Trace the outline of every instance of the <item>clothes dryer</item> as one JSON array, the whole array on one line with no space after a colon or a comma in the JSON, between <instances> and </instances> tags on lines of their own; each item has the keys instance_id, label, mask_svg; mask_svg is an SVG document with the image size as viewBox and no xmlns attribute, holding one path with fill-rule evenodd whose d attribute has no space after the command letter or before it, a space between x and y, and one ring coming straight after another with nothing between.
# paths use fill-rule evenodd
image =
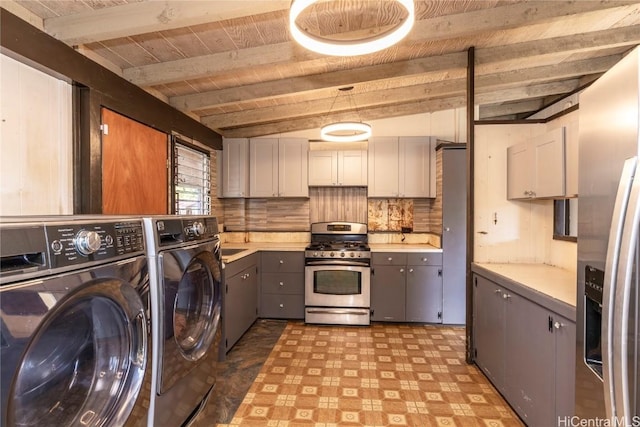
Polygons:
<instances>
[{"instance_id":1,"label":"clothes dryer","mask_svg":"<svg viewBox=\"0 0 640 427\"><path fill-rule=\"evenodd\" d=\"M143 426L147 424L151 379L149 338L149 276L145 252L142 220L133 218L79 217L62 216L43 218L0 218L0 358L2 365L0 384L1 417L0 424L4 426Z\"/></svg>"},{"instance_id":2,"label":"clothes dryer","mask_svg":"<svg viewBox=\"0 0 640 427\"><path fill-rule=\"evenodd\" d=\"M150 427L173 427L183 425L193 419L204 406L215 384L216 368L221 336L222 283L220 245L215 217L165 216L144 218L150 272L154 346L152 389L149 423Z\"/></svg>"}]
</instances>

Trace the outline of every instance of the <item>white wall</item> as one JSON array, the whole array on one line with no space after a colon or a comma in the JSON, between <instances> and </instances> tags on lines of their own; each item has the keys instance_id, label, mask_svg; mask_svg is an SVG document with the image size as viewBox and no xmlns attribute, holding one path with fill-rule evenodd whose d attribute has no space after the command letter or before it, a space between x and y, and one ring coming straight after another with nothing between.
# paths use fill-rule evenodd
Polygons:
<instances>
[{"instance_id":1,"label":"white wall","mask_svg":"<svg viewBox=\"0 0 640 427\"><path fill-rule=\"evenodd\" d=\"M568 130L577 131L577 111L548 124L514 125L480 125L475 127L475 212L474 261L479 262L506 263L543 263L568 269L576 270L577 243L553 240L553 200L527 201L507 201L506 196L507 185L506 176L506 151L509 146L521 142L559 126L569 126Z\"/></svg>"},{"instance_id":2,"label":"white wall","mask_svg":"<svg viewBox=\"0 0 640 427\"><path fill-rule=\"evenodd\" d=\"M69 214L73 212L72 185L72 93L70 85L4 55L0 55L0 215L30 215Z\"/></svg>"}]
</instances>

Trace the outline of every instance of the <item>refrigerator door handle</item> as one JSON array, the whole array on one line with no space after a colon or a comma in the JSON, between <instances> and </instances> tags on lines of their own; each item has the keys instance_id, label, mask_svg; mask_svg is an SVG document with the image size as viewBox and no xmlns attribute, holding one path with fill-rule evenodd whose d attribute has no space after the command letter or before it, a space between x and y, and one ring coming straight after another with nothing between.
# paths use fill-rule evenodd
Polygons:
<instances>
[{"instance_id":1,"label":"refrigerator door handle","mask_svg":"<svg viewBox=\"0 0 640 427\"><path fill-rule=\"evenodd\" d=\"M602 363L606 414L609 419L616 417L617 404L615 400L617 396L615 392L616 388L614 370L613 343L614 325L613 321L619 262L623 228L631 189L637 165L637 156L625 160L617 190L608 242L603 291L601 336L602 340Z\"/></svg>"},{"instance_id":2,"label":"refrigerator door handle","mask_svg":"<svg viewBox=\"0 0 640 427\"><path fill-rule=\"evenodd\" d=\"M640 173L636 173L632 185L623 230L623 236L621 244L617 283L615 290L613 317L613 368L615 413L619 420L623 420L623 425L630 425L632 419L629 383L629 362L628 351L629 315L631 292L640 223Z\"/></svg>"}]
</instances>

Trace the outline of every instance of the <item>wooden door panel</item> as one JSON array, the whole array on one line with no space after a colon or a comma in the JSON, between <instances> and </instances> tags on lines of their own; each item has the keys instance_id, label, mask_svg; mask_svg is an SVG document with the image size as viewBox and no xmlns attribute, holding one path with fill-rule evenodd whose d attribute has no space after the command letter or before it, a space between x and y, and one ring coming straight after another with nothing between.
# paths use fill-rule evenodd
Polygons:
<instances>
[{"instance_id":1,"label":"wooden door panel","mask_svg":"<svg viewBox=\"0 0 640 427\"><path fill-rule=\"evenodd\" d=\"M108 132L102 135L102 213L107 214L168 214L168 139L166 134L127 118L109 110L102 109L102 123L108 125Z\"/></svg>"}]
</instances>

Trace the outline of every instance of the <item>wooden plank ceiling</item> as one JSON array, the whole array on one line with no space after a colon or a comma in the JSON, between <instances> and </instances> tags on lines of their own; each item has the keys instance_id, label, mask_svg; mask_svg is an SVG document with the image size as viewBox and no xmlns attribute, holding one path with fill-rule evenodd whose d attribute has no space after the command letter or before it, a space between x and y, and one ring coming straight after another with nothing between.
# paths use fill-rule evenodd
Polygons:
<instances>
[{"instance_id":1,"label":"wooden plank ceiling","mask_svg":"<svg viewBox=\"0 0 640 427\"><path fill-rule=\"evenodd\" d=\"M417 22L406 39L383 52L355 57L329 57L307 51L291 39L287 26L290 1L217 1L41 0L15 1L3 0L2 6L50 34L227 137L249 137L316 128L336 120L371 120L465 106L466 50L473 45L476 50L476 101L481 119L521 119L594 80L640 42L640 1L607 1L415 0ZM376 32L402 18L402 10L391 0L325 0L305 12L298 21L315 34L338 38L356 38L361 34ZM354 89L346 94L337 89L354 85Z\"/></svg>"}]
</instances>

